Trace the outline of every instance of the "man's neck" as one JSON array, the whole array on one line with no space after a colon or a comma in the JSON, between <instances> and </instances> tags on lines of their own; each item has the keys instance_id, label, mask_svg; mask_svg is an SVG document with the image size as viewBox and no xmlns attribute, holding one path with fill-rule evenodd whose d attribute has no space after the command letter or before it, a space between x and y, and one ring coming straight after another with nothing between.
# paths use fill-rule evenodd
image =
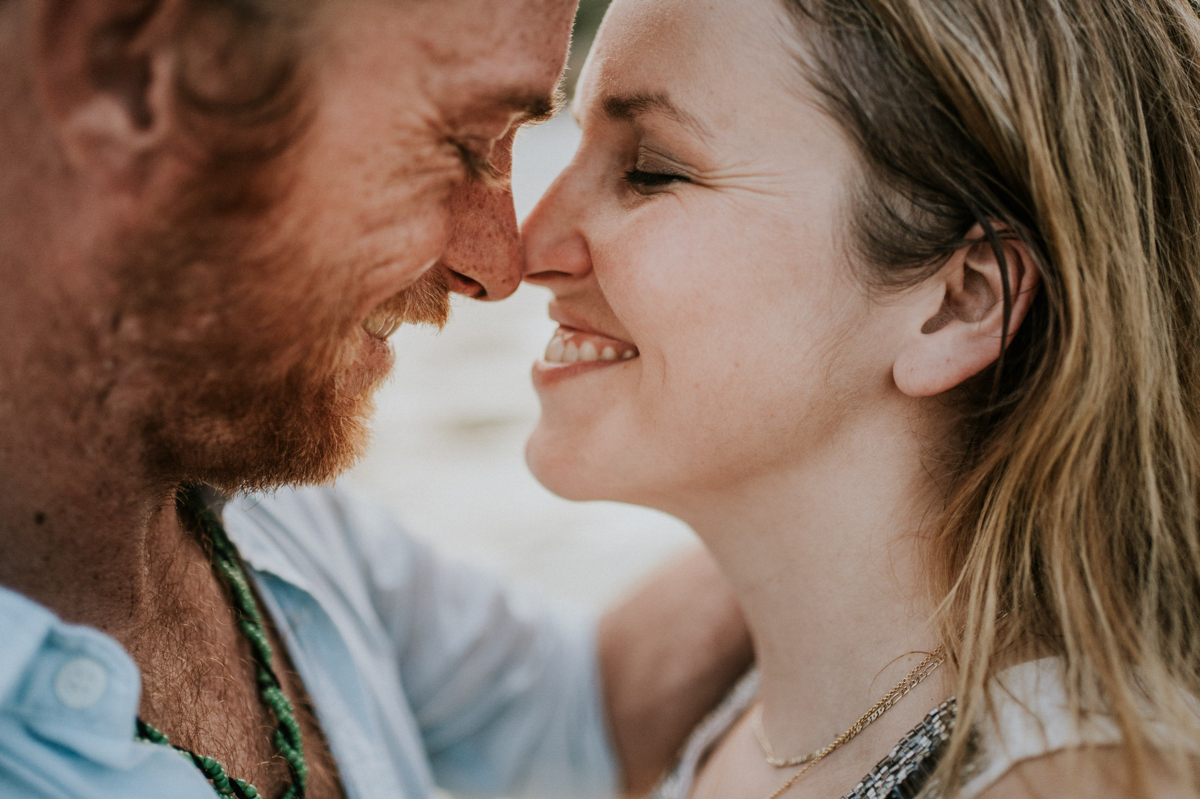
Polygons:
<instances>
[{"instance_id":1,"label":"man's neck","mask_svg":"<svg viewBox=\"0 0 1200 799\"><path fill-rule=\"evenodd\" d=\"M91 625L121 639L125 631L144 625L154 597L161 590L162 578L154 573L169 567L162 555L184 536L170 498L161 498L156 502L148 498L143 503L98 501L86 504L43 502L33 512L23 501L17 509L5 508L6 519L0 525L4 557L0 566L0 583L46 606L68 622Z\"/></svg>"},{"instance_id":2,"label":"man's neck","mask_svg":"<svg viewBox=\"0 0 1200 799\"><path fill-rule=\"evenodd\" d=\"M173 483L167 480L150 481L139 474L138 449L133 437L67 429L75 425L51 423L62 411L51 406L48 419L27 412L0 418L0 434L7 443L0 453L0 584L48 607L67 621L94 626L117 637L143 623L163 580L163 571L172 567L168 553L177 552L186 535L175 512ZM77 417L75 424L92 427Z\"/></svg>"}]
</instances>

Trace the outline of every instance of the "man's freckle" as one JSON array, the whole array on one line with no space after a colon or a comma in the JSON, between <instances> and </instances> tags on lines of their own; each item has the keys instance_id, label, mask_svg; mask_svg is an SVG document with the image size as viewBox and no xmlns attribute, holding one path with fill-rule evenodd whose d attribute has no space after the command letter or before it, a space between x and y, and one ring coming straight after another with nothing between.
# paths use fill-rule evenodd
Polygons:
<instances>
[{"instance_id":1,"label":"man's freckle","mask_svg":"<svg viewBox=\"0 0 1200 799\"><path fill-rule=\"evenodd\" d=\"M34 521L35 525L41 526L45 523L46 517L44 513L39 511L35 513L34 517Z\"/></svg>"}]
</instances>

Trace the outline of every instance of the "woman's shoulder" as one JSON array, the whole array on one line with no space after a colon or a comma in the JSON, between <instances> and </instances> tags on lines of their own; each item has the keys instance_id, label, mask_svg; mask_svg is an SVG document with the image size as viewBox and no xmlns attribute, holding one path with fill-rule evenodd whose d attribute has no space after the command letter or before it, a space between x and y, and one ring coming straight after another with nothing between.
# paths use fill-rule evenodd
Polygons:
<instances>
[{"instance_id":1,"label":"woman's shoulder","mask_svg":"<svg viewBox=\"0 0 1200 799\"><path fill-rule=\"evenodd\" d=\"M999 672L992 680L989 689L990 710L974 726L978 753L961 795L966 799L977 796L1019 764L1063 751L1117 745L1121 739L1120 731L1109 716L1097 713L1079 720L1071 710L1066 689L1064 663L1061 658L1049 657L1022 663Z\"/></svg>"},{"instance_id":2,"label":"woman's shoulder","mask_svg":"<svg viewBox=\"0 0 1200 799\"><path fill-rule=\"evenodd\" d=\"M1121 747L1121 733L1113 718L1103 713L1089 713L1079 717L1069 708L1063 659L1054 657L1026 662L1000 672L994 679L989 693L993 709L976 728L977 753L974 766L959 795L963 799L1057 799L1123 797L1134 795L1132 775ZM1192 796L1167 776L1170 772L1162 762L1147 764L1152 797Z\"/></svg>"},{"instance_id":3,"label":"woman's shoulder","mask_svg":"<svg viewBox=\"0 0 1200 799\"><path fill-rule=\"evenodd\" d=\"M1132 775L1118 746L1112 745L1087 749L1066 749L1016 763L990 786L977 795L980 799L1126 799L1135 794ZM1165 764L1152 762L1147 769L1148 795L1154 799L1192 799L1195 794L1188 791L1183 779L1174 779Z\"/></svg>"}]
</instances>

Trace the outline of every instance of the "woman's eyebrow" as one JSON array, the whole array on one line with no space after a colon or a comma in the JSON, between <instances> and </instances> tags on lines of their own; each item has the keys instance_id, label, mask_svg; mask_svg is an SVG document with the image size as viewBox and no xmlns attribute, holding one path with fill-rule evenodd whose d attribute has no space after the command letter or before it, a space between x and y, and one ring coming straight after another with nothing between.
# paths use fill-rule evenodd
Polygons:
<instances>
[{"instance_id":1,"label":"woman's eyebrow","mask_svg":"<svg viewBox=\"0 0 1200 799\"><path fill-rule=\"evenodd\" d=\"M675 105L665 92L639 92L625 95L609 95L602 100L602 108L609 119L632 122L646 113L661 113L688 127L703 138L709 138L712 134L700 119Z\"/></svg>"}]
</instances>

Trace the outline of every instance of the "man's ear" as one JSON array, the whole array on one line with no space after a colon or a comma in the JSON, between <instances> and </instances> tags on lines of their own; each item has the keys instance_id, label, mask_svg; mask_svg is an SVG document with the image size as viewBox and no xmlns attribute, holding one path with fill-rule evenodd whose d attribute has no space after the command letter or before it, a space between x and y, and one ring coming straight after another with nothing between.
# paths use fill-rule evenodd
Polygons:
<instances>
[{"instance_id":1,"label":"man's ear","mask_svg":"<svg viewBox=\"0 0 1200 799\"><path fill-rule=\"evenodd\" d=\"M177 12L175 0L37 0L32 20L33 74L35 89L69 163L80 171L104 173L104 177L122 179L134 175L148 154L163 144L173 124L172 86L175 61L170 45L170 18Z\"/></svg>"},{"instance_id":2,"label":"man's ear","mask_svg":"<svg viewBox=\"0 0 1200 799\"><path fill-rule=\"evenodd\" d=\"M921 397L937 395L959 385L997 360L1005 332L1005 274L1011 299L1011 312L1008 319L1006 347L1022 323L1039 287L1040 276L1027 247L1020 240L1000 232L1003 260L998 258L981 225L976 225L967 236L969 242L953 254L941 270L915 289L913 326L894 363L893 374L897 387L908 396Z\"/></svg>"}]
</instances>

